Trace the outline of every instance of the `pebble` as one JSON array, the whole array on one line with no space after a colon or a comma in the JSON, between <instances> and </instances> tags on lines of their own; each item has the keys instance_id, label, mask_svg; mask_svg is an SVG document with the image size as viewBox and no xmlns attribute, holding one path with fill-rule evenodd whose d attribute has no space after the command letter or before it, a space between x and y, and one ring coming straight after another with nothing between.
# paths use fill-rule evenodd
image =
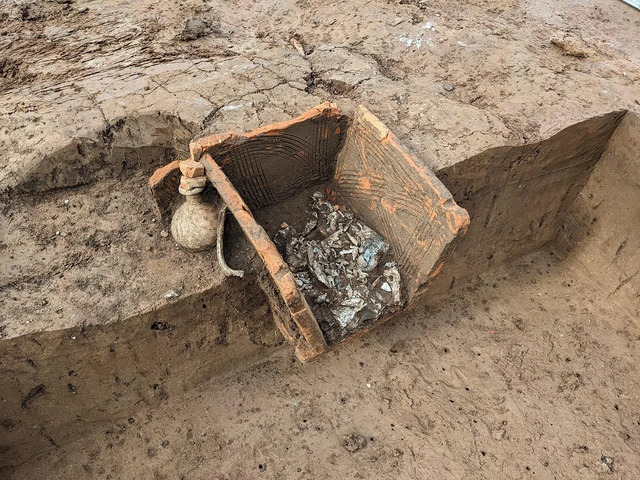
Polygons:
<instances>
[{"instance_id":1,"label":"pebble","mask_svg":"<svg viewBox=\"0 0 640 480\"><path fill-rule=\"evenodd\" d=\"M306 58L306 53L304 48L302 44L297 38L293 37L289 40L290 43L299 54L304 58Z\"/></svg>"},{"instance_id":2,"label":"pebble","mask_svg":"<svg viewBox=\"0 0 640 480\"><path fill-rule=\"evenodd\" d=\"M615 458L604 455L602 455L600 460L601 466L603 471L608 472L613 472L614 470L614 459Z\"/></svg>"},{"instance_id":3,"label":"pebble","mask_svg":"<svg viewBox=\"0 0 640 480\"><path fill-rule=\"evenodd\" d=\"M454 86L449 83L445 83L443 86L443 87L446 91L450 91L454 90Z\"/></svg>"},{"instance_id":4,"label":"pebble","mask_svg":"<svg viewBox=\"0 0 640 480\"><path fill-rule=\"evenodd\" d=\"M45 37L50 40L58 40L65 37L69 35L70 30L57 26L48 26L44 28L43 33Z\"/></svg>"},{"instance_id":5,"label":"pebble","mask_svg":"<svg viewBox=\"0 0 640 480\"><path fill-rule=\"evenodd\" d=\"M169 234L168 233L166 230L162 230L160 233L160 236L163 238L167 238Z\"/></svg>"},{"instance_id":6,"label":"pebble","mask_svg":"<svg viewBox=\"0 0 640 480\"><path fill-rule=\"evenodd\" d=\"M189 41L194 40L202 37L206 35L208 30L208 26L202 19L195 18L187 20L187 21L183 30L180 36L180 40Z\"/></svg>"},{"instance_id":7,"label":"pebble","mask_svg":"<svg viewBox=\"0 0 640 480\"><path fill-rule=\"evenodd\" d=\"M318 304L329 304L330 302L330 301L326 293L324 293L315 298L315 302Z\"/></svg>"},{"instance_id":8,"label":"pebble","mask_svg":"<svg viewBox=\"0 0 640 480\"><path fill-rule=\"evenodd\" d=\"M170 290L163 294L165 300L168 300L179 297L179 294L174 290Z\"/></svg>"},{"instance_id":9,"label":"pebble","mask_svg":"<svg viewBox=\"0 0 640 480\"><path fill-rule=\"evenodd\" d=\"M366 447L367 443L366 438L361 435L355 434L347 435L342 437L342 445L348 452L353 453Z\"/></svg>"}]
</instances>

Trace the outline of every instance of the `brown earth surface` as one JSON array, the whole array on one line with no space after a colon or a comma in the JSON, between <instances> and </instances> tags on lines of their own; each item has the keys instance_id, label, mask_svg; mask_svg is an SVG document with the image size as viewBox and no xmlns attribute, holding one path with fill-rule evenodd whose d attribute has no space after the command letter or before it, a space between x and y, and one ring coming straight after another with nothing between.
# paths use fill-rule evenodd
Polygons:
<instances>
[{"instance_id":1,"label":"brown earth surface","mask_svg":"<svg viewBox=\"0 0 640 480\"><path fill-rule=\"evenodd\" d=\"M0 342L0 427L0 477L15 478L600 478L640 478L639 259L640 193L637 116L640 111L640 12L616 0L563 3L542 0L485 2L356 0L348 3L305 0L149 2L4 0L0 4ZM308 365L298 365L290 350L280 348L258 289L234 283L219 296L209 294L224 281L212 254L192 254L176 247L158 217L146 181L154 168L186 155L191 137L229 130L245 131L294 116L328 99L350 114L357 104L367 105L434 173L447 176L458 163L494 147L534 144L574 124L611 112L630 111L623 123L629 134L609 148L613 155L629 146L627 167L611 162L583 188L555 240L528 256L473 277L443 298L426 300L365 337ZM66 376L84 361L96 377L118 374L154 391L116 394L78 434L58 438L37 422L42 402L82 396L82 384ZM144 313L182 303L191 305L164 332ZM203 294L216 323L186 334L179 328L202 303ZM43 446L14 448L4 439L27 427ZM59 385L39 391L36 370L49 368ZM33 425L4 416L13 408L34 419ZM251 366L229 372L238 350ZM224 360L212 367L205 360L222 347ZM53 338L43 353L34 353L38 339ZM99 349L90 343L92 325L100 329ZM192 345L205 345L200 355L183 352ZM246 336L247 348L234 347L234 339ZM139 314L145 321L114 326ZM163 298L170 289L181 295L179 300ZM16 397L29 407L7 406ZM121 358L119 344L130 350Z\"/></svg>"},{"instance_id":2,"label":"brown earth surface","mask_svg":"<svg viewBox=\"0 0 640 480\"><path fill-rule=\"evenodd\" d=\"M164 478L168 479L321 478L470 478L493 479L526 478L634 478L640 469L640 384L637 315L613 303L578 265L568 266L548 251L528 257L514 267L483 277L443 307L420 307L387 324L362 339L304 367L286 350L249 368L212 381L183 396L171 398L158 409L144 411L117 422L92 437L80 439L22 467L12 478ZM350 435L364 436L364 448L351 453L342 442ZM601 455L614 458L614 473L603 471Z\"/></svg>"}]
</instances>

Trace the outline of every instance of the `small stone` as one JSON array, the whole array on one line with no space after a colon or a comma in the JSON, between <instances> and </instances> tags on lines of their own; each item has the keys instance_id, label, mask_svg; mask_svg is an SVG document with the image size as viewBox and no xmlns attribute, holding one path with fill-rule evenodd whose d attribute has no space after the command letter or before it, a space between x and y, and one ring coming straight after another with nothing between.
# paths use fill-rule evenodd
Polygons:
<instances>
[{"instance_id":1,"label":"small stone","mask_svg":"<svg viewBox=\"0 0 640 480\"><path fill-rule=\"evenodd\" d=\"M49 40L58 40L63 38L69 35L69 30L61 27L55 26L46 26L43 32L44 36Z\"/></svg>"},{"instance_id":2,"label":"small stone","mask_svg":"<svg viewBox=\"0 0 640 480\"><path fill-rule=\"evenodd\" d=\"M347 435L342 437L342 445L348 452L353 453L358 451L366 447L367 443L366 438L361 435L355 434Z\"/></svg>"},{"instance_id":3,"label":"small stone","mask_svg":"<svg viewBox=\"0 0 640 480\"><path fill-rule=\"evenodd\" d=\"M391 292L392 290L391 286L386 282L385 282L381 285L381 289L387 292Z\"/></svg>"},{"instance_id":4,"label":"small stone","mask_svg":"<svg viewBox=\"0 0 640 480\"><path fill-rule=\"evenodd\" d=\"M174 290L170 290L166 292L165 292L163 296L165 299L166 300L171 300L171 299L179 297L179 294Z\"/></svg>"},{"instance_id":5,"label":"small stone","mask_svg":"<svg viewBox=\"0 0 640 480\"><path fill-rule=\"evenodd\" d=\"M65 205L69 205L70 201L67 199L65 199L64 202Z\"/></svg>"},{"instance_id":6,"label":"small stone","mask_svg":"<svg viewBox=\"0 0 640 480\"><path fill-rule=\"evenodd\" d=\"M380 257L387 252L389 246L377 233L376 235L363 241L361 246L362 250L362 254L357 259L357 265L363 272L371 272L377 267Z\"/></svg>"},{"instance_id":7,"label":"small stone","mask_svg":"<svg viewBox=\"0 0 640 480\"><path fill-rule=\"evenodd\" d=\"M561 49L565 55L581 58L587 58L593 53L591 48L587 43L587 42L580 37L570 34L560 34L554 36L550 39L550 43Z\"/></svg>"},{"instance_id":8,"label":"small stone","mask_svg":"<svg viewBox=\"0 0 640 480\"><path fill-rule=\"evenodd\" d=\"M302 44L297 38L293 37L289 40L290 43L299 54L304 58L306 58L306 52Z\"/></svg>"},{"instance_id":9,"label":"small stone","mask_svg":"<svg viewBox=\"0 0 640 480\"><path fill-rule=\"evenodd\" d=\"M615 458L604 455L602 455L600 461L601 467L604 472L613 472L614 470L614 459Z\"/></svg>"},{"instance_id":10,"label":"small stone","mask_svg":"<svg viewBox=\"0 0 640 480\"><path fill-rule=\"evenodd\" d=\"M169 234L168 233L166 230L162 230L160 233L160 236L163 238L167 238Z\"/></svg>"},{"instance_id":11,"label":"small stone","mask_svg":"<svg viewBox=\"0 0 640 480\"><path fill-rule=\"evenodd\" d=\"M443 87L446 91L450 91L454 90L454 86L449 83L445 83L443 86Z\"/></svg>"},{"instance_id":12,"label":"small stone","mask_svg":"<svg viewBox=\"0 0 640 480\"><path fill-rule=\"evenodd\" d=\"M43 16L42 6L38 4L34 3L23 3L20 8L20 15L22 20L27 21L32 21L41 19Z\"/></svg>"},{"instance_id":13,"label":"small stone","mask_svg":"<svg viewBox=\"0 0 640 480\"><path fill-rule=\"evenodd\" d=\"M318 304L328 304L331 302L330 301L326 293L323 293L316 297L315 302Z\"/></svg>"},{"instance_id":14,"label":"small stone","mask_svg":"<svg viewBox=\"0 0 640 480\"><path fill-rule=\"evenodd\" d=\"M202 37L206 35L209 29L207 23L201 19L195 18L187 20L187 21L183 30L179 38L184 41L189 41L197 39Z\"/></svg>"}]
</instances>

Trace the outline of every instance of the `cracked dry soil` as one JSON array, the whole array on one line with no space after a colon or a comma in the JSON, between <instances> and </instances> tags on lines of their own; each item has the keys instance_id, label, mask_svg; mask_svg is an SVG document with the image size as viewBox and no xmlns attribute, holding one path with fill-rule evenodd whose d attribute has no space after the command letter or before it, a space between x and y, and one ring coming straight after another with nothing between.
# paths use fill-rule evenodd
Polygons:
<instances>
[{"instance_id":1,"label":"cracked dry soil","mask_svg":"<svg viewBox=\"0 0 640 480\"><path fill-rule=\"evenodd\" d=\"M492 147L535 142L585 118L617 110L639 111L640 54L637 49L640 15L620 2L587 0L562 5L542 0L484 2L355 0L349 4L308 0L151 2L3 0L0 6L0 227L3 258L0 334L16 336L40 329L64 328L86 322L106 323L152 305L166 289L180 289L185 296L209 283L207 263L176 249L154 220L144 181L155 167L185 155L190 137L228 130L245 131L294 116L325 100L336 101L347 112L362 102L384 121L434 172ZM553 245L512 265L479 277L444 304L420 305L361 339L309 365L300 366L286 349L259 363L166 399L159 408L144 408L66 446L49 437L53 451L0 474L13 479L50 478L248 479L253 478L636 478L640 471L640 387L637 312L613 301L583 264L567 261ZM35 385L30 402L47 399ZM8 321L12 318L30 319L29 326ZM46 298L34 297L45 286ZM0 433L14 427L3 422Z\"/></svg>"}]
</instances>

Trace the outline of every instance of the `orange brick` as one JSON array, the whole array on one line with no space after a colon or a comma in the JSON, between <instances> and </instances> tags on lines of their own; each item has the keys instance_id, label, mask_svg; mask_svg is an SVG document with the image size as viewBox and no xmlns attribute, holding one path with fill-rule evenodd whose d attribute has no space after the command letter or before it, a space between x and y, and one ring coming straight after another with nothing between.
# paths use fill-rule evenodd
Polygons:
<instances>
[{"instance_id":1,"label":"orange brick","mask_svg":"<svg viewBox=\"0 0 640 480\"><path fill-rule=\"evenodd\" d=\"M205 171L204 167L201 163L191 160L180 161L180 170L183 175L188 178L192 178L201 177L205 175Z\"/></svg>"}]
</instances>

